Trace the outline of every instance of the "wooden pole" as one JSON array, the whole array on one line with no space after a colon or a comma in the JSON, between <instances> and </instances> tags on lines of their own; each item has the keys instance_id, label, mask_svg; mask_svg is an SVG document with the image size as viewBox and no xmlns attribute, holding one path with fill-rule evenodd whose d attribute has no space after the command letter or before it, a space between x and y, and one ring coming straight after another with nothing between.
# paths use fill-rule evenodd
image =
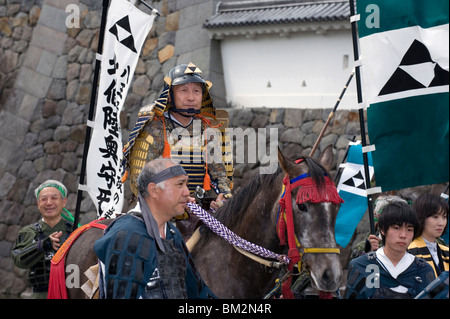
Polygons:
<instances>
[{"instance_id":1,"label":"wooden pole","mask_svg":"<svg viewBox=\"0 0 450 319\"><path fill-rule=\"evenodd\" d=\"M327 120L318 137L309 155L309 158L313 156L328 126L336 111L338 106L339 106L340 102L344 95L354 75L354 70L353 70L342 91L332 111L329 115Z\"/></svg>"}]
</instances>

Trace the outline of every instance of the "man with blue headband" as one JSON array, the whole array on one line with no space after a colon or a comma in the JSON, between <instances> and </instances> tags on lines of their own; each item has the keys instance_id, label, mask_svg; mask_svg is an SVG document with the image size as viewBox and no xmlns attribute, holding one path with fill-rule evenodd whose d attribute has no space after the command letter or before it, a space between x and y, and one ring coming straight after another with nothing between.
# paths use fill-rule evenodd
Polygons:
<instances>
[{"instance_id":1,"label":"man with blue headband","mask_svg":"<svg viewBox=\"0 0 450 319\"><path fill-rule=\"evenodd\" d=\"M67 188L61 183L54 180L47 180L35 189L35 194L39 211L41 215L41 219L37 222L21 229L18 233L11 255L17 268L30 269L28 277L29 282L33 288L32 298L43 299L47 298L48 285L50 273L50 260L62 244L69 236L73 227L71 222L61 217L67 201Z\"/></svg>"},{"instance_id":2,"label":"man with blue headband","mask_svg":"<svg viewBox=\"0 0 450 319\"><path fill-rule=\"evenodd\" d=\"M178 229L169 222L174 217L184 212L187 202L195 200L191 196L188 187L188 175L181 165L176 165L172 160L158 158L146 164L139 175L137 182L139 193L136 207L110 224L102 237L95 242L94 250L102 264L100 280L100 298L125 299L157 299L214 298L215 296L204 283L196 269L193 260Z\"/></svg>"}]
</instances>

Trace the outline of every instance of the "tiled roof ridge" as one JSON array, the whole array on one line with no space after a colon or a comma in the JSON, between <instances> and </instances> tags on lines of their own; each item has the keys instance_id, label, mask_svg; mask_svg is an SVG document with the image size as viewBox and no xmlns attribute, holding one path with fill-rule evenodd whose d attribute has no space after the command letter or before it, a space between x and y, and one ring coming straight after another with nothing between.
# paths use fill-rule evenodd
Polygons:
<instances>
[{"instance_id":1,"label":"tiled roof ridge","mask_svg":"<svg viewBox=\"0 0 450 319\"><path fill-rule=\"evenodd\" d=\"M347 0L305 0L301 1L297 0L257 0L259 1L251 0L242 0L244 1L228 2L219 2L218 7L217 13L222 12L239 11L243 9L248 10L261 10L269 8L284 7L293 7L313 5L348 2Z\"/></svg>"}]
</instances>

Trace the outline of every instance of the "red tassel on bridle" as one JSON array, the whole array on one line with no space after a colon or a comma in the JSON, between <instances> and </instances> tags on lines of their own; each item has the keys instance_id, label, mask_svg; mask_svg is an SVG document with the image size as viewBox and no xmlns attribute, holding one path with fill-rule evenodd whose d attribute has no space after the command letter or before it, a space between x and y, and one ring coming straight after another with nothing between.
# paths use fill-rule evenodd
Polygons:
<instances>
[{"instance_id":1,"label":"red tassel on bridle","mask_svg":"<svg viewBox=\"0 0 450 319\"><path fill-rule=\"evenodd\" d=\"M301 204L306 202L317 203L326 202L330 202L335 204L339 204L343 202L343 201L339 195L337 190L333 182L330 178L326 176L324 188L320 191L317 185L311 177L308 177L300 180L295 183L293 189L300 187L297 194L296 199L296 204Z\"/></svg>"}]
</instances>

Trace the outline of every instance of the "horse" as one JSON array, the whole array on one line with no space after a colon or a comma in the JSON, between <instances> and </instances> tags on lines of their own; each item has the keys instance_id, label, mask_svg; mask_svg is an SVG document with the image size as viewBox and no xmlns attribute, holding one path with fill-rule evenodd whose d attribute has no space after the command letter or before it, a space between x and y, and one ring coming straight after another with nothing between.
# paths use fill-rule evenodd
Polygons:
<instances>
[{"instance_id":1,"label":"horse","mask_svg":"<svg viewBox=\"0 0 450 319\"><path fill-rule=\"evenodd\" d=\"M309 157L303 157L299 165L292 160L286 157L279 151L278 157L281 168L274 175L256 175L253 179L218 210L215 217L235 233L246 240L279 254L286 254L289 248L280 246L279 237L276 230L279 206L279 202L282 195L283 181L286 174L291 179L304 174L310 174L314 181L320 185L332 164L333 158L332 147L327 147L322 153L318 162ZM221 238L215 235L206 228L191 253L198 270L203 280L219 298L235 298L239 299L254 298L263 298L273 287L276 279L280 276L280 271L268 271L256 262L240 253ZM335 252L337 246L334 233L334 227L339 205L329 202L314 203L308 202L292 205L295 234L301 246L309 248L318 247L326 249L319 249L320 253L306 253L306 248L301 259L303 267L309 272L312 280L312 287L323 292L337 292L342 276L342 267L338 253L323 253L328 249ZM292 190L291 198L295 199L297 190Z\"/></svg>"},{"instance_id":2,"label":"horse","mask_svg":"<svg viewBox=\"0 0 450 319\"><path fill-rule=\"evenodd\" d=\"M65 258L66 270L68 265L76 265L75 282L78 284L68 285L66 283L67 294L69 299L87 299L89 298L81 288L82 285L90 279L84 274L90 267L98 264L98 258L93 248L95 241L103 235L103 229L97 227L93 227L84 231L73 243L69 249ZM115 219L105 219L97 221L97 223L107 226Z\"/></svg>"},{"instance_id":3,"label":"horse","mask_svg":"<svg viewBox=\"0 0 450 319\"><path fill-rule=\"evenodd\" d=\"M284 176L291 178L308 173L319 186L323 183L324 176L330 168L333 160L332 147L327 147L322 153L318 162L310 157L303 157L301 163L297 164L291 159L286 157L279 151L278 156L280 167L275 174L256 176L221 207L217 211L215 217L236 234L249 241L280 254L286 254L288 247L280 245L276 228L279 203L282 193ZM272 287L281 270L270 271L240 253L230 245L207 229L202 229L202 235L191 252L196 266L203 280L219 298L262 298ZM327 202L317 203L307 202L292 206L295 233L302 247L315 247L336 249L337 245L334 236L334 226L339 205ZM337 253L307 253L306 249L302 257L302 265L310 272L313 286L321 291L332 292L337 290L341 282L342 267ZM90 228L80 235L68 251L65 261L66 265L74 264L78 266L80 275L93 265L97 264L98 260L93 249L94 242L102 236L103 230L96 228ZM78 286L67 288L68 299L78 299L89 298ZM112 223L112 218L99 222L106 224ZM291 194L293 199L298 190L294 189ZM82 275L81 284L88 280Z\"/></svg>"}]
</instances>

